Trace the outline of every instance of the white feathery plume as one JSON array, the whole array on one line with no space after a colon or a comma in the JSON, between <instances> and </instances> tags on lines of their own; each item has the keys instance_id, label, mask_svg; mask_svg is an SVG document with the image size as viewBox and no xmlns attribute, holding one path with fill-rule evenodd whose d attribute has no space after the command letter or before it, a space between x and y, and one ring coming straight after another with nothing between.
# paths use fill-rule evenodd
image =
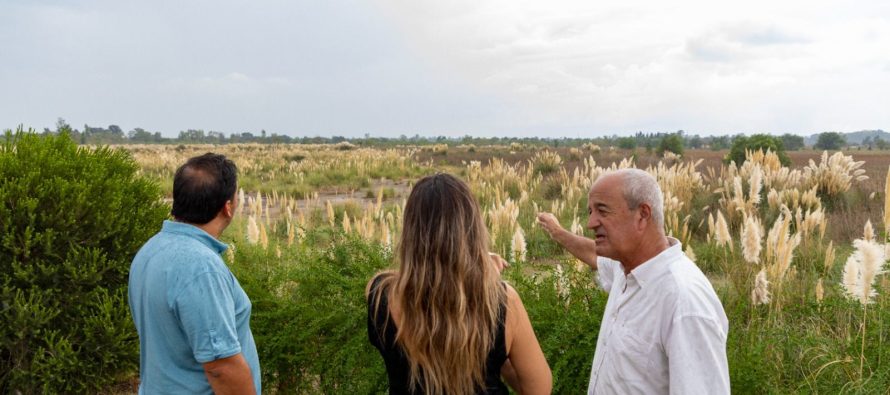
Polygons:
<instances>
[{"instance_id":1,"label":"white feathery plume","mask_svg":"<svg viewBox=\"0 0 890 395\"><path fill-rule=\"evenodd\" d=\"M885 263L884 248L878 244L872 241L854 241L854 246L861 251L861 256L860 263L862 266L861 274L862 273L860 298L870 298L876 294L873 288L874 281L877 276L883 273L882 267ZM863 304L870 301L866 299L860 300Z\"/></svg>"},{"instance_id":2,"label":"white feathery plume","mask_svg":"<svg viewBox=\"0 0 890 395\"><path fill-rule=\"evenodd\" d=\"M816 285L815 294L817 302L817 303L821 304L824 298L824 292L823 279L819 278L817 283Z\"/></svg>"},{"instance_id":3,"label":"white feathery plume","mask_svg":"<svg viewBox=\"0 0 890 395\"><path fill-rule=\"evenodd\" d=\"M234 264L235 260L235 244L230 242L229 247L226 251L227 258L229 265Z\"/></svg>"},{"instance_id":4,"label":"white feathery plume","mask_svg":"<svg viewBox=\"0 0 890 395\"><path fill-rule=\"evenodd\" d=\"M259 226L259 242L265 250L266 248L267 250L269 241L267 234L266 228L264 223L260 221Z\"/></svg>"},{"instance_id":5,"label":"white feathery plume","mask_svg":"<svg viewBox=\"0 0 890 395\"><path fill-rule=\"evenodd\" d=\"M326 200L326 212L328 217L329 225L333 228L335 225L335 213L332 205L330 201L331 200Z\"/></svg>"},{"instance_id":6,"label":"white feathery plume","mask_svg":"<svg viewBox=\"0 0 890 395\"><path fill-rule=\"evenodd\" d=\"M524 262L526 259L526 242L521 228L517 225L511 241L511 248L514 261L519 262Z\"/></svg>"},{"instance_id":7,"label":"white feathery plume","mask_svg":"<svg viewBox=\"0 0 890 395\"><path fill-rule=\"evenodd\" d=\"M883 273L882 268L885 262L885 254L884 247L873 241L859 239L854 241L855 250L847 260L844 268L842 284L847 296L858 301L863 304L871 303L876 293L873 289L874 280L878 274Z\"/></svg>"},{"instance_id":8,"label":"white feathery plume","mask_svg":"<svg viewBox=\"0 0 890 395\"><path fill-rule=\"evenodd\" d=\"M884 221L885 231L888 236L890 236L890 167L888 167L888 171L885 183L885 187L884 196L885 200L884 211Z\"/></svg>"},{"instance_id":9,"label":"white feathery plume","mask_svg":"<svg viewBox=\"0 0 890 395\"><path fill-rule=\"evenodd\" d=\"M825 273L829 272L833 266L835 259L835 250L833 246L833 241L829 241L829 244L825 251L825 262L824 260Z\"/></svg>"},{"instance_id":10,"label":"white feathery plume","mask_svg":"<svg viewBox=\"0 0 890 395\"><path fill-rule=\"evenodd\" d=\"M767 201L770 208L771 209L778 209L781 203L781 199L778 193L775 189L771 188L767 195Z\"/></svg>"},{"instance_id":11,"label":"white feathery plume","mask_svg":"<svg viewBox=\"0 0 890 395\"><path fill-rule=\"evenodd\" d=\"M762 249L762 244L761 244L763 233L762 227L754 216L746 216L744 224L741 233L741 242L744 259L748 262L754 264L760 263L760 253Z\"/></svg>"},{"instance_id":12,"label":"white feathery plume","mask_svg":"<svg viewBox=\"0 0 890 395\"><path fill-rule=\"evenodd\" d=\"M390 250L392 246L392 239L390 230L388 225L385 219L381 224L381 241L384 247L388 250Z\"/></svg>"},{"instance_id":13,"label":"white feathery plume","mask_svg":"<svg viewBox=\"0 0 890 395\"><path fill-rule=\"evenodd\" d=\"M755 166L749 180L750 187L749 192L749 202L755 205L759 204L761 201L760 193L762 188L763 174L760 166Z\"/></svg>"},{"instance_id":14,"label":"white feathery plume","mask_svg":"<svg viewBox=\"0 0 890 395\"><path fill-rule=\"evenodd\" d=\"M250 215L248 219L247 239L250 244L257 244L259 241L260 234L256 219L253 215Z\"/></svg>"},{"instance_id":15,"label":"white feathery plume","mask_svg":"<svg viewBox=\"0 0 890 395\"><path fill-rule=\"evenodd\" d=\"M352 229L350 218L348 213L344 212L342 223L342 228L345 234L346 233L351 233Z\"/></svg>"},{"instance_id":16,"label":"white feathery plume","mask_svg":"<svg viewBox=\"0 0 890 395\"><path fill-rule=\"evenodd\" d=\"M858 286L861 276L861 266L859 263L855 253L849 257L844 265L841 284L847 296L856 300L860 300L858 293L861 288Z\"/></svg>"},{"instance_id":17,"label":"white feathery plume","mask_svg":"<svg viewBox=\"0 0 890 395\"><path fill-rule=\"evenodd\" d=\"M716 245L721 246L728 245L731 251L733 250L732 239L729 229L729 227L724 216L723 217L722 212L718 211L716 223L715 237Z\"/></svg>"},{"instance_id":18,"label":"white feathery plume","mask_svg":"<svg viewBox=\"0 0 890 395\"><path fill-rule=\"evenodd\" d=\"M696 256L691 246L691 244L686 244L685 247L685 253L688 258L688 259L694 263L696 262Z\"/></svg>"},{"instance_id":19,"label":"white feathery plume","mask_svg":"<svg viewBox=\"0 0 890 395\"><path fill-rule=\"evenodd\" d=\"M867 241L873 241L875 237L874 227L873 226L870 221L868 219L864 227L863 239Z\"/></svg>"},{"instance_id":20,"label":"white feathery plume","mask_svg":"<svg viewBox=\"0 0 890 395\"><path fill-rule=\"evenodd\" d=\"M764 268L755 276L755 285L752 291L752 303L756 305L764 304L768 304L770 301L770 293L768 289L769 283L767 279L766 272Z\"/></svg>"},{"instance_id":21,"label":"white feathery plume","mask_svg":"<svg viewBox=\"0 0 890 395\"><path fill-rule=\"evenodd\" d=\"M709 243L714 236L716 231L716 224L713 215L710 213L708 213L708 217L707 221L708 229L707 240Z\"/></svg>"},{"instance_id":22,"label":"white feathery plume","mask_svg":"<svg viewBox=\"0 0 890 395\"><path fill-rule=\"evenodd\" d=\"M555 270L556 283L557 293L563 298L567 298L566 303L568 303L569 291L568 280L561 264L557 264Z\"/></svg>"},{"instance_id":23,"label":"white feathery plume","mask_svg":"<svg viewBox=\"0 0 890 395\"><path fill-rule=\"evenodd\" d=\"M243 207L248 203L245 199L245 194L243 188L239 188L237 213L240 215L243 213Z\"/></svg>"},{"instance_id":24,"label":"white feathery plume","mask_svg":"<svg viewBox=\"0 0 890 395\"><path fill-rule=\"evenodd\" d=\"M574 234L579 235L583 235L584 229L579 220L577 216L575 216L573 220L573 222L571 226L571 232Z\"/></svg>"}]
</instances>

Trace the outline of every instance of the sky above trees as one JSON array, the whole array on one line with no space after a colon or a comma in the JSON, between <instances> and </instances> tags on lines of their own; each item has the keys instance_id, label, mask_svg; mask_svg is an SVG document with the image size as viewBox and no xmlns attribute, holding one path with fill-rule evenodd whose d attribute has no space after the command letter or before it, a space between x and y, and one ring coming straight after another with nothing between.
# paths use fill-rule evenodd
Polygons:
<instances>
[{"instance_id":1,"label":"sky above trees","mask_svg":"<svg viewBox=\"0 0 890 395\"><path fill-rule=\"evenodd\" d=\"M60 116L75 126L117 124L128 130L137 127L171 136L190 128L230 133L267 131L297 136L497 135L578 137L683 130L701 135L762 132L808 134L831 130L890 129L885 89L890 83L890 3L884 1L747 1L743 2L673 1L444 1L346 0L316 1L122 1L100 0L46 1L7 0L0 2L0 128L52 127Z\"/></svg>"}]
</instances>

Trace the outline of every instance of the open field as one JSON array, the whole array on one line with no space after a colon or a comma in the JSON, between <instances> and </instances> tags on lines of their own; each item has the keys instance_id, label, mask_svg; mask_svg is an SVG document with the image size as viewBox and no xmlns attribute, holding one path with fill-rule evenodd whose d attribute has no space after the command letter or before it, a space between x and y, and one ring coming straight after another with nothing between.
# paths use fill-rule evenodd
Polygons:
<instances>
[{"instance_id":1,"label":"open field","mask_svg":"<svg viewBox=\"0 0 890 395\"><path fill-rule=\"evenodd\" d=\"M438 170L463 175L468 162L478 161L485 165L494 158L512 166L525 164L542 148L501 146L479 147L404 147L390 150L346 149L342 146L322 145L276 145L242 144L238 145L190 145L186 146L136 145L122 146L132 154L142 168L143 173L159 182L169 197L172 190L172 176L176 167L189 157L209 151L224 153L239 165L241 187L248 196L258 193L270 196L287 195L304 205L316 204L317 209L329 200L335 205L362 204L375 200L379 189L383 190L385 200L407 197L411 181ZM890 151L846 151L856 161L864 161L861 167L868 179L857 183L840 206L826 212L830 226L826 228L827 237L835 242L849 243L867 220L875 224L882 221L884 177L890 164ZM570 173L583 166L585 159L591 158L600 166L610 166L632 156L636 167L643 168L657 165L662 159L643 150L604 150L600 152L570 148L548 149L561 155L560 166ZM686 150L682 161L697 163L696 169L703 175L719 175L727 150ZM794 168L806 167L811 160L819 163L822 151L788 151ZM273 219L277 219L278 210L273 205Z\"/></svg>"},{"instance_id":2,"label":"open field","mask_svg":"<svg viewBox=\"0 0 890 395\"><path fill-rule=\"evenodd\" d=\"M520 291L555 375L555 393L576 393L585 387L606 295L593 287L592 276L534 225L533 217L539 211L554 212L568 230L586 234L586 192L592 180L611 168L635 166L656 174L665 195L666 230L683 242L687 253L711 279L730 319L729 357L733 390L738 393L881 393L890 386L890 331L884 315L890 314L890 279L878 273L872 281L857 270L863 258L847 259L855 252L871 246L885 254L885 185L890 158L887 152L859 151L830 155L812 151L788 152L794 165L785 169L773 155L758 154L742 166L723 166L723 152L688 150L682 158L663 159L641 151L506 147L401 147L384 151L342 146L229 145L225 146L128 146L145 173L161 182L168 194L174 168L188 157L210 150L232 157L240 168L242 205L240 215L222 238L234 246L227 258L255 304L253 326L262 358L266 388L281 393L365 393L385 390L385 375L375 350L365 341L363 284L376 271L392 265L391 252L400 235L401 209L413 179L437 171L452 172L468 182L484 210L494 249L514 263L503 275Z\"/></svg>"}]
</instances>

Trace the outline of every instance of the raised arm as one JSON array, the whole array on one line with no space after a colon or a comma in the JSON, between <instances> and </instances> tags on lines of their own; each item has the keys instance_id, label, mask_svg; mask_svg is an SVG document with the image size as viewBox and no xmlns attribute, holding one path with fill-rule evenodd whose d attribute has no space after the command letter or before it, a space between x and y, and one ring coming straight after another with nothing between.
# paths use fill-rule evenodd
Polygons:
<instances>
[{"instance_id":1,"label":"raised arm","mask_svg":"<svg viewBox=\"0 0 890 395\"><path fill-rule=\"evenodd\" d=\"M537 222L550 236L550 237L578 259L590 266L592 270L597 270L597 265L596 244L595 240L574 234L562 227L556 217L552 213L543 212L537 214Z\"/></svg>"},{"instance_id":2,"label":"raised arm","mask_svg":"<svg viewBox=\"0 0 890 395\"><path fill-rule=\"evenodd\" d=\"M502 375L509 385L519 394L550 394L552 390L552 374L536 337L525 309L519 296L513 288L507 285L507 313L505 325L505 339L507 347L508 359L501 371Z\"/></svg>"}]
</instances>

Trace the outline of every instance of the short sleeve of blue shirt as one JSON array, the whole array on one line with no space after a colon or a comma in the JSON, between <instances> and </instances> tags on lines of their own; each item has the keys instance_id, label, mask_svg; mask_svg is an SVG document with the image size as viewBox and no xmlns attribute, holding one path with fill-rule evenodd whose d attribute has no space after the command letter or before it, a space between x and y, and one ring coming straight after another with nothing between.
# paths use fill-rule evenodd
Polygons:
<instances>
[{"instance_id":1,"label":"short sleeve of blue shirt","mask_svg":"<svg viewBox=\"0 0 890 395\"><path fill-rule=\"evenodd\" d=\"M202 364L215 360L232 356L241 352L241 346L239 342L235 319L234 303L231 286L229 279L223 273L207 272L199 275L182 289L175 299L175 309L192 350L195 360Z\"/></svg>"}]
</instances>

